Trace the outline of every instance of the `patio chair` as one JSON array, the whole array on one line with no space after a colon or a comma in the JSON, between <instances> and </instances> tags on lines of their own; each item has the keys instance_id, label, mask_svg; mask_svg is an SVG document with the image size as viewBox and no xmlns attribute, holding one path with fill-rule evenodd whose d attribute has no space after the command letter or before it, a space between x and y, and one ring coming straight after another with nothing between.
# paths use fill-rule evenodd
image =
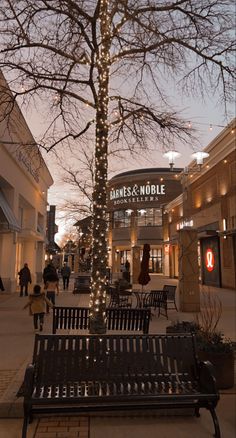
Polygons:
<instances>
[{"instance_id":1,"label":"patio chair","mask_svg":"<svg viewBox=\"0 0 236 438\"><path fill-rule=\"evenodd\" d=\"M164 290L167 294L167 309L175 309L177 312L178 310L176 303L176 296L175 298L177 286L175 285L164 285L163 288L163 292Z\"/></svg>"}]
</instances>

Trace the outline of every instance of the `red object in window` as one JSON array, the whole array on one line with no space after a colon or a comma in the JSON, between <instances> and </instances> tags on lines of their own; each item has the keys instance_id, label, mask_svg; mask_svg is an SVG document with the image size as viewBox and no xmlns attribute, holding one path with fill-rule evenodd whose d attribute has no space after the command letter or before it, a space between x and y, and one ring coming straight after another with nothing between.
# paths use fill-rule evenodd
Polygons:
<instances>
[{"instance_id":1,"label":"red object in window","mask_svg":"<svg viewBox=\"0 0 236 438\"><path fill-rule=\"evenodd\" d=\"M210 248L209 247L206 251L205 256L205 264L206 268L209 272L213 271L213 270L215 266L215 257L212 249Z\"/></svg>"}]
</instances>

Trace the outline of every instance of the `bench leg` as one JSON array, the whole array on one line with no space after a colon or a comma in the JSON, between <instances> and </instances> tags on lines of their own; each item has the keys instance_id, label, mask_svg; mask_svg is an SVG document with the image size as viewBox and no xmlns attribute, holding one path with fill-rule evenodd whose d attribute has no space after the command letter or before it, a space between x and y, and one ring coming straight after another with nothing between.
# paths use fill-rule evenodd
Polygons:
<instances>
[{"instance_id":1,"label":"bench leg","mask_svg":"<svg viewBox=\"0 0 236 438\"><path fill-rule=\"evenodd\" d=\"M26 415L24 418L22 430L22 438L26 438L27 436L27 430L28 422L28 418Z\"/></svg>"},{"instance_id":2,"label":"bench leg","mask_svg":"<svg viewBox=\"0 0 236 438\"><path fill-rule=\"evenodd\" d=\"M199 407L196 407L195 410L195 415L196 417L200 417L200 411Z\"/></svg>"},{"instance_id":3,"label":"bench leg","mask_svg":"<svg viewBox=\"0 0 236 438\"><path fill-rule=\"evenodd\" d=\"M218 420L214 407L212 407L212 406L208 408L210 411L214 424L215 432L214 436L217 438L221 438L221 436L219 424Z\"/></svg>"}]
</instances>

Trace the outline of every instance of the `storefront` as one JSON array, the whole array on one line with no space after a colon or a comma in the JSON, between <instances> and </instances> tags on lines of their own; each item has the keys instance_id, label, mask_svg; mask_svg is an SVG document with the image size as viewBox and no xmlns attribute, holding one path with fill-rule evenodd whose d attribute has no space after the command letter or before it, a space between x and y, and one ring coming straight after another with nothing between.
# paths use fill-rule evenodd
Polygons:
<instances>
[{"instance_id":1,"label":"storefront","mask_svg":"<svg viewBox=\"0 0 236 438\"><path fill-rule=\"evenodd\" d=\"M169 267L170 277L179 277L178 266L176 255L179 251L179 231L183 229L197 230L198 243L199 279L203 285L236 289L236 178L236 156L235 143L236 139L235 120L233 120L229 126L222 131L210 144L205 150L210 155L200 171L195 171L181 176L186 197L182 195L172 201L165 207L166 215L165 232L168 237L170 246L169 251Z\"/></svg>"},{"instance_id":2,"label":"storefront","mask_svg":"<svg viewBox=\"0 0 236 438\"><path fill-rule=\"evenodd\" d=\"M182 169L176 169L174 173L165 168L152 168L150 169L141 169L122 173L115 176L109 181L108 192L109 228L108 236L109 254L109 263L112 270L112 276L113 280L120 277L125 269L125 265L128 260L130 266L131 278L134 284L139 273L139 264L142 257L142 248L145 243L150 244L149 272L156 274L166 274L165 259L165 244L163 232L163 217L165 209L165 205L180 194L182 190L179 176Z\"/></svg>"},{"instance_id":3,"label":"storefront","mask_svg":"<svg viewBox=\"0 0 236 438\"><path fill-rule=\"evenodd\" d=\"M44 263L46 236L47 198L48 189L53 183L52 178L20 110L16 102L8 120L1 118L0 129L0 242L0 275L3 281L6 292L15 292L18 282L18 272L24 263L28 263L32 276L32 283L41 282ZM12 96L2 75L0 78L1 97L7 91L9 100Z\"/></svg>"}]
</instances>

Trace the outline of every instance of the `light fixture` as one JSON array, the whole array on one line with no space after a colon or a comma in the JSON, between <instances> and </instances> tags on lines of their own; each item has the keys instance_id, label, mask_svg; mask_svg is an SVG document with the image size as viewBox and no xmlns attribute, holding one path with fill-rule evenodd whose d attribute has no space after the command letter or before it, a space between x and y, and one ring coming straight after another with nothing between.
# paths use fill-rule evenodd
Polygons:
<instances>
[{"instance_id":1,"label":"light fixture","mask_svg":"<svg viewBox=\"0 0 236 438\"><path fill-rule=\"evenodd\" d=\"M133 211L132 209L127 209L126 211L127 215L131 215Z\"/></svg>"},{"instance_id":2,"label":"light fixture","mask_svg":"<svg viewBox=\"0 0 236 438\"><path fill-rule=\"evenodd\" d=\"M209 153L208 153L204 151L197 151L192 154L191 157L196 160L197 166L198 166L197 170L200 171L203 164L203 160L208 157L209 157ZM180 153L174 150L168 150L170 151L164 153L163 156L164 158L168 158L170 167L170 170L173 170L175 163L175 159L179 158L181 155ZM197 169L189 169L189 167L185 167L184 172L184 173L188 173L193 171Z\"/></svg>"},{"instance_id":3,"label":"light fixture","mask_svg":"<svg viewBox=\"0 0 236 438\"><path fill-rule=\"evenodd\" d=\"M145 209L142 209L138 210L138 211L142 217L146 212L146 210Z\"/></svg>"},{"instance_id":4,"label":"light fixture","mask_svg":"<svg viewBox=\"0 0 236 438\"><path fill-rule=\"evenodd\" d=\"M202 151L198 151L194 153L190 156L196 160L197 164L199 167L200 170L204 159L209 157L209 153Z\"/></svg>"},{"instance_id":5,"label":"light fixture","mask_svg":"<svg viewBox=\"0 0 236 438\"><path fill-rule=\"evenodd\" d=\"M169 162L169 164L172 171L173 168L175 163L175 159L179 158L181 155L180 153L174 150L170 150L166 152L163 155L164 158L168 158Z\"/></svg>"}]
</instances>

